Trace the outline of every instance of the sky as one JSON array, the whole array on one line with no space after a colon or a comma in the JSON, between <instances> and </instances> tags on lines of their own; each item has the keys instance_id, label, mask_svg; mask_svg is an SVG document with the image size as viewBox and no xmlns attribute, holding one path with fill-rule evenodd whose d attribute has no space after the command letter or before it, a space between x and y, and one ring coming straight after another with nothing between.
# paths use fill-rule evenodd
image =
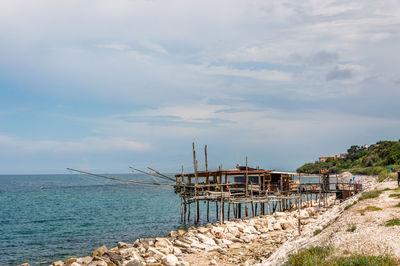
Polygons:
<instances>
[{"instance_id":1,"label":"sky","mask_svg":"<svg viewBox=\"0 0 400 266\"><path fill-rule=\"evenodd\" d=\"M67 167L103 173L128 173L130 165L144 170L147 166L168 172L193 171L192 142L195 142L200 170L204 169L204 144L208 146L209 168L232 168L239 164L243 165L247 155L250 166L259 166L265 169L294 170L306 162L314 162L319 156L343 153L352 145L370 144L382 140L400 140L400 1L334 1L310 0L298 1L221 0L217 1L157 0L58 0L14 1L0 1L0 174L33 174L68 173Z\"/></svg>"}]
</instances>

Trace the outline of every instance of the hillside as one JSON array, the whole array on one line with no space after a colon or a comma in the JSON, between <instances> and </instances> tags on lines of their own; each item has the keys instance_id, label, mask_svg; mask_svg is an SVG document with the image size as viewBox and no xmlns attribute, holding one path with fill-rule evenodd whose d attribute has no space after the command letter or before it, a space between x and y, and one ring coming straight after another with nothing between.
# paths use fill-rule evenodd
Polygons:
<instances>
[{"instance_id":1,"label":"hillside","mask_svg":"<svg viewBox=\"0 0 400 266\"><path fill-rule=\"evenodd\" d=\"M344 154L343 158L327 158L325 162L317 161L313 163L307 163L297 169L297 172L316 174L321 170L326 168L331 173L340 173L346 171L348 171L354 174L378 175L387 177L389 165L392 168L400 168L400 140L398 141L380 141L368 147L362 147L355 145L351 146L347 151L347 154Z\"/></svg>"}]
</instances>

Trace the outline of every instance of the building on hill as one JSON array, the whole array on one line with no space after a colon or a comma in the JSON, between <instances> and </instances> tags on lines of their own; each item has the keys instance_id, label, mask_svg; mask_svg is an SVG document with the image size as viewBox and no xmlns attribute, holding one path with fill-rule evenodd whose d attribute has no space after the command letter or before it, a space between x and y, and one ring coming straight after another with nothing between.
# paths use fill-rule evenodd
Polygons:
<instances>
[{"instance_id":1,"label":"building on hill","mask_svg":"<svg viewBox=\"0 0 400 266\"><path fill-rule=\"evenodd\" d=\"M339 157L339 155L333 155L329 156L323 156L319 157L319 162L325 162L330 158L334 159L338 159Z\"/></svg>"}]
</instances>

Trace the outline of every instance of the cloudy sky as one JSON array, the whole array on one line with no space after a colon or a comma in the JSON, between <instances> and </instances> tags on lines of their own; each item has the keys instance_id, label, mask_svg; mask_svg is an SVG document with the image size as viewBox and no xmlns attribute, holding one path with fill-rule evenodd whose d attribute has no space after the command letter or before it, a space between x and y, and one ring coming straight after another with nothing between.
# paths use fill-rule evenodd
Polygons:
<instances>
[{"instance_id":1,"label":"cloudy sky","mask_svg":"<svg viewBox=\"0 0 400 266\"><path fill-rule=\"evenodd\" d=\"M323 1L319 0L291 1L246 1L224 0L217 1L141 0L35 0L0 1L0 174L17 173L67 173L66 166L101 172L129 172L128 165L142 168L149 166L168 172L178 171L183 164L186 172L192 170L191 143L196 142L201 169L204 161L202 155L204 144L208 144L209 164L214 168L221 164L225 169L244 162L247 154L251 165L269 169L292 170L304 163L316 160L318 156L344 152L352 144L370 144L383 139L399 140L400 133L400 1Z\"/></svg>"}]
</instances>

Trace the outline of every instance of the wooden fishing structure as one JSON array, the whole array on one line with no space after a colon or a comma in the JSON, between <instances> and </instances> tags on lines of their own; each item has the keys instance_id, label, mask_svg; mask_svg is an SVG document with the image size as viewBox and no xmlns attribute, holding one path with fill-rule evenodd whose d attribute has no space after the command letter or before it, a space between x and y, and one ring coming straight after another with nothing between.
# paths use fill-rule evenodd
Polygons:
<instances>
[{"instance_id":1,"label":"wooden fishing structure","mask_svg":"<svg viewBox=\"0 0 400 266\"><path fill-rule=\"evenodd\" d=\"M351 184L339 181L336 175L336 182L331 182L332 178L327 170L322 170L320 175L314 175L313 178L318 178L318 182L302 182L302 178L307 178L311 176L299 173L265 170L258 167L254 168L248 166L248 157L244 165L237 165L232 169L222 169L221 165L217 170L208 170L207 144L204 148L205 162L205 170L199 170L197 157L194 142L193 145L193 172L184 174L183 167L181 173L171 177L152 168L148 167L151 172L147 172L133 167L129 167L135 171L164 180L164 182L149 182L129 180L106 176L69 168L67 170L117 181L142 185L173 186L176 194L180 195L180 203L181 223L186 224L193 220L194 225L200 223L201 209L206 211L206 220L210 222L210 204L215 204L215 218L221 222L232 219L269 214L277 211L294 210L299 210L304 206L309 206L316 202L320 206L327 206L327 196L335 194L337 199L342 200L362 190L362 185L357 183ZM200 203L207 205L201 208Z\"/></svg>"}]
</instances>

